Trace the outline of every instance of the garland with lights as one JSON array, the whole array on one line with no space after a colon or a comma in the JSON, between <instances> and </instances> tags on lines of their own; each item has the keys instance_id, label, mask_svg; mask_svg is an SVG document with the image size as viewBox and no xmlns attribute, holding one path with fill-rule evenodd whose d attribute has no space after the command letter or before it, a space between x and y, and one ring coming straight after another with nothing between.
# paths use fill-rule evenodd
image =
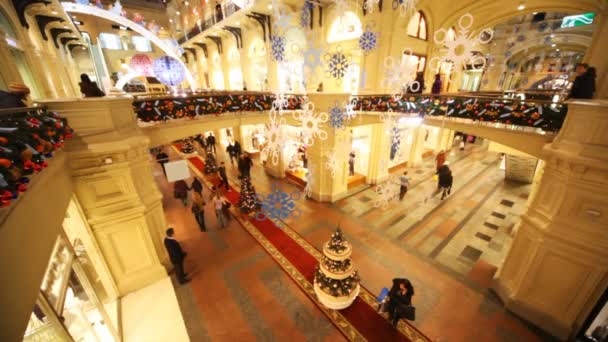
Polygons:
<instances>
[{"instance_id":1,"label":"garland with lights","mask_svg":"<svg viewBox=\"0 0 608 342\"><path fill-rule=\"evenodd\" d=\"M272 108L272 104L275 97L270 94L259 93L257 94L252 94L230 95L226 94L208 95L197 95L186 97L165 97L156 99L142 100L135 100L133 104L138 119L146 123L171 120L171 119L190 118L206 115L219 115L229 112L239 112L248 111L252 112L261 111L268 111ZM287 101L283 109L286 110L293 110L300 109L303 102L303 97L298 95L287 96Z\"/></svg>"},{"instance_id":2,"label":"garland with lights","mask_svg":"<svg viewBox=\"0 0 608 342\"><path fill-rule=\"evenodd\" d=\"M316 267L314 278L314 289L320 302L325 306L329 308L338 310L343 309L351 305L359 293L360 287L360 279L356 270L354 270L350 257L352 252L352 247L349 242L345 239L339 227L338 227L329 240L323 247L323 257L320 264Z\"/></svg>"},{"instance_id":3,"label":"garland with lights","mask_svg":"<svg viewBox=\"0 0 608 342\"><path fill-rule=\"evenodd\" d=\"M29 110L15 109L15 113L8 113L0 116L0 207L10 206L11 201L27 190L27 185L30 181L29 177L47 167L47 159L52 157L54 152L63 146L65 141L73 136L73 131L68 125L66 119L62 118L56 113L51 113L42 108L33 108Z\"/></svg>"},{"instance_id":4,"label":"garland with lights","mask_svg":"<svg viewBox=\"0 0 608 342\"><path fill-rule=\"evenodd\" d=\"M444 116L469 119L476 121L495 122L514 125L540 128L546 131L555 131L560 129L567 112L567 106L563 104L529 102L503 98L490 98L442 96L412 96L396 100L392 95L379 95L377 96L356 96L352 101L355 110L363 111L382 112L390 111L402 113L417 113L421 116L427 115L434 116Z\"/></svg>"}]
</instances>

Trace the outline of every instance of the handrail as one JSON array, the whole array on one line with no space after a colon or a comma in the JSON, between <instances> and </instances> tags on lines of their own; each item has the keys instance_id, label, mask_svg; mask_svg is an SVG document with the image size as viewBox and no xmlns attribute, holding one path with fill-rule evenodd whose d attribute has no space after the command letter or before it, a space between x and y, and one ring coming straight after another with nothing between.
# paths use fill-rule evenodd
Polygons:
<instances>
[{"instance_id":1,"label":"handrail","mask_svg":"<svg viewBox=\"0 0 608 342\"><path fill-rule=\"evenodd\" d=\"M30 107L22 107L10 108L0 109L0 116L10 115L13 114L26 113L34 111L41 110L45 109L47 107L41 106L32 106Z\"/></svg>"},{"instance_id":2,"label":"handrail","mask_svg":"<svg viewBox=\"0 0 608 342\"><path fill-rule=\"evenodd\" d=\"M527 103L532 102L542 104L562 105L564 102L554 102L546 100L523 100L516 98L495 97L489 96L485 96L471 95L459 93L444 93L436 95L426 93L428 94L403 94L401 98L406 98L437 97L442 97L465 98L471 98L481 100L509 101L521 103ZM353 98L364 97L384 97L388 96L393 97L395 96L392 94L362 94L358 95L352 95Z\"/></svg>"}]
</instances>

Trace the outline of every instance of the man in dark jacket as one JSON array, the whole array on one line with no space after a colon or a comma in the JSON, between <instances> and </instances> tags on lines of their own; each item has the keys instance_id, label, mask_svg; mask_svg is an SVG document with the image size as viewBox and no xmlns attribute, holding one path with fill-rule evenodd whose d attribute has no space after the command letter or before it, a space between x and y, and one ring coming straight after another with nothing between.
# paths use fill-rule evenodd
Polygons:
<instances>
[{"instance_id":1,"label":"man in dark jacket","mask_svg":"<svg viewBox=\"0 0 608 342\"><path fill-rule=\"evenodd\" d=\"M211 132L207 138L207 149L210 153L212 149L213 151L213 153L216 154L216 141L214 136L213 135Z\"/></svg>"},{"instance_id":2,"label":"man in dark jacket","mask_svg":"<svg viewBox=\"0 0 608 342\"><path fill-rule=\"evenodd\" d=\"M30 92L28 87L22 84L12 83L8 86L8 91L0 91L0 109L20 108L28 106L27 97Z\"/></svg>"},{"instance_id":3,"label":"man in dark jacket","mask_svg":"<svg viewBox=\"0 0 608 342\"><path fill-rule=\"evenodd\" d=\"M190 187L191 189L197 193L202 197L202 193L203 189L202 184L198 178L196 177L194 177L194 179L191 184Z\"/></svg>"},{"instance_id":4,"label":"man in dark jacket","mask_svg":"<svg viewBox=\"0 0 608 342\"><path fill-rule=\"evenodd\" d=\"M231 164L234 165L234 160L236 159L238 163L238 159L236 155L235 146L231 143L230 142L226 150L230 158Z\"/></svg>"},{"instance_id":5,"label":"man in dark jacket","mask_svg":"<svg viewBox=\"0 0 608 342\"><path fill-rule=\"evenodd\" d=\"M234 150L236 154L236 156L237 162L240 157L242 150L240 143L237 141L235 141L234 146Z\"/></svg>"},{"instance_id":6,"label":"man in dark jacket","mask_svg":"<svg viewBox=\"0 0 608 342\"><path fill-rule=\"evenodd\" d=\"M166 236L164 240L164 244L171 261L175 268L177 277L180 284L184 284L190 281L185 272L183 266L184 258L188 255L183 250L181 246L178 241L174 237L174 228L168 228L166 232Z\"/></svg>"},{"instance_id":7,"label":"man in dark jacket","mask_svg":"<svg viewBox=\"0 0 608 342\"><path fill-rule=\"evenodd\" d=\"M224 185L227 191L231 191L230 190L228 182L228 178L226 172L225 164L223 161L220 164L219 168L218 166L218 174L221 181L218 186L218 187L222 187L220 186Z\"/></svg>"},{"instance_id":8,"label":"man in dark jacket","mask_svg":"<svg viewBox=\"0 0 608 342\"><path fill-rule=\"evenodd\" d=\"M169 161L169 156L161 149L159 153L156 155L156 159L157 161L160 165L164 175L166 176L166 173L164 165Z\"/></svg>"},{"instance_id":9,"label":"man in dark jacket","mask_svg":"<svg viewBox=\"0 0 608 342\"><path fill-rule=\"evenodd\" d=\"M442 192L441 200L444 200L445 197L450 194L453 181L452 173L448 166L447 162L439 169L438 180L438 191Z\"/></svg>"},{"instance_id":10,"label":"man in dark jacket","mask_svg":"<svg viewBox=\"0 0 608 342\"><path fill-rule=\"evenodd\" d=\"M239 158L238 167L240 174L240 178L246 177L250 177L250 170L253 165L253 161L252 160L247 153L245 153Z\"/></svg>"},{"instance_id":11,"label":"man in dark jacket","mask_svg":"<svg viewBox=\"0 0 608 342\"><path fill-rule=\"evenodd\" d=\"M589 72L589 65L581 63L576 66L577 75L572 85L571 91L569 97L569 98L588 99L592 99L595 91L595 77L593 73Z\"/></svg>"}]
</instances>

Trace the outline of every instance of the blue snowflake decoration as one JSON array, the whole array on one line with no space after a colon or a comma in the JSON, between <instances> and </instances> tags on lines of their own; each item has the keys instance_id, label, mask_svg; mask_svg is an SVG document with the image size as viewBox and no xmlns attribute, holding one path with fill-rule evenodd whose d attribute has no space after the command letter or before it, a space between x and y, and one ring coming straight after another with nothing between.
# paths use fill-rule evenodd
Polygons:
<instances>
[{"instance_id":1,"label":"blue snowflake decoration","mask_svg":"<svg viewBox=\"0 0 608 342\"><path fill-rule=\"evenodd\" d=\"M363 32L359 39L359 46L362 51L367 54L376 49L377 45L378 38L378 34L379 33L371 31L368 27L365 32Z\"/></svg>"},{"instance_id":2,"label":"blue snowflake decoration","mask_svg":"<svg viewBox=\"0 0 608 342\"><path fill-rule=\"evenodd\" d=\"M284 37L280 36L272 36L271 40L271 44L272 56L274 60L281 62L285 60L285 49L286 41Z\"/></svg>"},{"instance_id":3,"label":"blue snowflake decoration","mask_svg":"<svg viewBox=\"0 0 608 342\"><path fill-rule=\"evenodd\" d=\"M337 103L334 107L330 108L329 121L330 126L336 129L339 129L344 127L344 123L345 117L343 112L341 108L340 108Z\"/></svg>"},{"instance_id":4,"label":"blue snowflake decoration","mask_svg":"<svg viewBox=\"0 0 608 342\"><path fill-rule=\"evenodd\" d=\"M172 86L177 86L184 80L186 75L186 71L184 67L175 58L168 56L161 56L153 62L152 68L157 79L163 83Z\"/></svg>"},{"instance_id":5,"label":"blue snowflake decoration","mask_svg":"<svg viewBox=\"0 0 608 342\"><path fill-rule=\"evenodd\" d=\"M336 52L332 54L326 55L328 66L327 72L330 77L340 80L345 77L348 70L349 64L348 59L346 55L340 52Z\"/></svg>"},{"instance_id":6,"label":"blue snowflake decoration","mask_svg":"<svg viewBox=\"0 0 608 342\"><path fill-rule=\"evenodd\" d=\"M299 217L301 215L301 211L296 208L295 201L299 200L300 196L300 192L296 191L289 193L283 192L275 182L272 186L271 193L266 196L258 195L258 199L261 204L261 211L256 214L256 219L260 221L268 218L272 220L284 220L291 216L295 218Z\"/></svg>"}]
</instances>

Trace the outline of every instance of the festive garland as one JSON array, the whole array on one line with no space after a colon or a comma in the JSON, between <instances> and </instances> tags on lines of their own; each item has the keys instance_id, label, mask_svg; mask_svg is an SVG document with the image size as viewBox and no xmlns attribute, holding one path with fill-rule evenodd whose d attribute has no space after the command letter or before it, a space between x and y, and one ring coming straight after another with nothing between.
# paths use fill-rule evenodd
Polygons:
<instances>
[{"instance_id":1,"label":"festive garland","mask_svg":"<svg viewBox=\"0 0 608 342\"><path fill-rule=\"evenodd\" d=\"M148 100L138 100L134 101L134 109L137 115L138 119L146 123L151 122L164 121L172 119L188 118L192 118L203 115L219 115L228 112L259 111L267 111L271 109L274 96L267 94L249 94L235 95L222 94L218 95L197 95L187 98L179 97ZM287 103L283 109L288 110L300 109L303 102L303 96L292 95L287 97Z\"/></svg>"},{"instance_id":2,"label":"festive garland","mask_svg":"<svg viewBox=\"0 0 608 342\"><path fill-rule=\"evenodd\" d=\"M323 256L323 263L327 270L334 273L342 273L347 270L351 267L351 261L350 259L346 259L341 261L333 260L327 257L328 256Z\"/></svg>"},{"instance_id":3,"label":"festive garland","mask_svg":"<svg viewBox=\"0 0 608 342\"><path fill-rule=\"evenodd\" d=\"M355 289L360 281L357 271L354 271L349 277L342 279L334 279L327 276L322 272L318 266L317 266L314 277L315 281L321 289L326 293L334 297L349 296Z\"/></svg>"},{"instance_id":4,"label":"festive garland","mask_svg":"<svg viewBox=\"0 0 608 342\"><path fill-rule=\"evenodd\" d=\"M63 146L64 141L72 137L73 131L67 124L67 120L59 117L57 113L50 113L40 107L29 111L6 114L0 117L0 207L6 207L22 193L26 191L31 175L38 172L47 167L46 159L52 157L54 152Z\"/></svg>"},{"instance_id":5,"label":"festive garland","mask_svg":"<svg viewBox=\"0 0 608 342\"><path fill-rule=\"evenodd\" d=\"M540 128L546 131L555 131L560 129L567 113L567 106L562 104L539 103L518 101L507 99L497 99L466 97L438 96L412 96L408 98L397 100L392 96L388 95L378 96L356 96L352 101L355 110L362 111L376 111L385 112L389 110L402 113L417 113L421 116L427 115L436 116L445 116L470 119L476 121L497 122L522 126L527 126Z\"/></svg>"}]
</instances>

